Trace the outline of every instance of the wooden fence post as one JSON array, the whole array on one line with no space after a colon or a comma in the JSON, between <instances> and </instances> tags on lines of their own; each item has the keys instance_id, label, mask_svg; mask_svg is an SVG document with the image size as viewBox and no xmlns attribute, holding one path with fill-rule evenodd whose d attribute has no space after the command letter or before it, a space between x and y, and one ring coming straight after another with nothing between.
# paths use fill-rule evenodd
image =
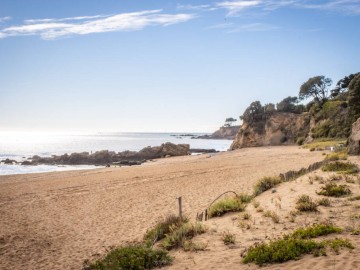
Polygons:
<instances>
[{"instance_id":1,"label":"wooden fence post","mask_svg":"<svg viewBox=\"0 0 360 270\"><path fill-rule=\"evenodd\" d=\"M180 197L182 196L178 197L179 211L179 216L181 220L182 218L182 197Z\"/></svg>"}]
</instances>

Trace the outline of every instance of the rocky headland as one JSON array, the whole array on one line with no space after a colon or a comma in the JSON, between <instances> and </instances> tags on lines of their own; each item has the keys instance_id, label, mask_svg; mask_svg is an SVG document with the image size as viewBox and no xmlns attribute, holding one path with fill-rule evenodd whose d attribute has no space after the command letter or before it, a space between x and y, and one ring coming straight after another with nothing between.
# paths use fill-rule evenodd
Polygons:
<instances>
[{"instance_id":1,"label":"rocky headland","mask_svg":"<svg viewBox=\"0 0 360 270\"><path fill-rule=\"evenodd\" d=\"M195 139L221 139L234 140L240 128L240 126L235 126L225 127L223 126L213 133L209 135L205 135L194 137L191 138Z\"/></svg>"},{"instance_id":2,"label":"rocky headland","mask_svg":"<svg viewBox=\"0 0 360 270\"><path fill-rule=\"evenodd\" d=\"M37 165L41 164L54 165L108 165L112 164L117 165L139 165L148 160L176 156L183 156L190 155L190 146L187 144L175 144L168 142L160 146L150 147L146 147L139 151L125 151L117 153L113 151L104 150L93 153L85 152L60 155L54 155L50 157L42 157L35 155L30 160L22 162L21 165Z\"/></svg>"}]
</instances>

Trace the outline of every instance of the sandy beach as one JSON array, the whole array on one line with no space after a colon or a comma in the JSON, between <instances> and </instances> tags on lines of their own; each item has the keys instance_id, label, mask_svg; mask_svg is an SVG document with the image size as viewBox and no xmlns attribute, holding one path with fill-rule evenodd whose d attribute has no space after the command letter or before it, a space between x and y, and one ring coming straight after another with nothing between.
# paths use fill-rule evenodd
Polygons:
<instances>
[{"instance_id":1,"label":"sandy beach","mask_svg":"<svg viewBox=\"0 0 360 270\"><path fill-rule=\"evenodd\" d=\"M226 191L231 190L238 192L250 192L255 182L263 176L274 175L291 170L298 170L324 158L321 152L305 150L295 146L280 146L278 147L267 147L249 148L215 154L161 159L134 167L109 168L83 171L75 171L9 176L0 176L0 269L81 269L84 260L97 258L106 252L109 248L133 241L141 240L146 230L152 227L159 218L178 211L176 198L182 195L184 212L194 221L197 212L203 211L217 196ZM240 251L235 249L236 258L228 259L228 250L216 243L209 243L209 251L195 254L180 252L174 252L175 258L174 265L166 269L235 269L252 269L257 267L240 264ZM211 232L221 233L222 227L234 220L227 216L227 219L215 219L206 222ZM297 183L286 183L284 192L275 195L284 194L283 205L286 210L286 197L290 201L303 192L308 192L307 187L289 195L289 190ZM314 261L321 262L316 258L310 257L305 268L300 265L304 260L290 262L291 269L310 269ZM273 200L268 198L269 194L263 194L259 199L267 208L271 209ZM359 262L349 258L349 266L341 269L356 269ZM265 237L265 233L247 231L245 237L250 238L260 234ZM338 259L349 257L349 252L345 251ZM314 193L317 186L313 184L309 192ZM268 269L290 269L275 266ZM213 253L222 248L224 252ZM206 241L209 236L200 236ZM325 261L318 269L326 266ZM359 158L355 158L355 162L360 163ZM214 226L220 229L211 231ZM282 231L279 225L276 232ZM264 229L269 226L263 222Z\"/></svg>"}]
</instances>

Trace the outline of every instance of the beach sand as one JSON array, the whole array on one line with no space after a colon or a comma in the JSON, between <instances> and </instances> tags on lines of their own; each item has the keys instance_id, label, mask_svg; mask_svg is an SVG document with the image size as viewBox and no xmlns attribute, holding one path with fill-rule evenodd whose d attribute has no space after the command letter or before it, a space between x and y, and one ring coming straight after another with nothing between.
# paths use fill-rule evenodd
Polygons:
<instances>
[{"instance_id":1,"label":"beach sand","mask_svg":"<svg viewBox=\"0 0 360 270\"><path fill-rule=\"evenodd\" d=\"M240 149L236 151L202 155L161 159L134 167L110 168L92 170L6 176L0 176L0 269L81 269L85 259L93 260L106 253L109 248L130 242L141 240L146 230L150 228L161 218L171 213L178 214L177 197L182 196L184 213L194 221L197 212L204 211L217 196L226 191L251 192L254 184L261 177L300 169L323 159L322 152L313 152L294 146L281 146ZM255 237L263 238L283 232L283 226L271 225L264 219L257 230L248 230L244 232L235 225L238 213L206 221L210 233L198 237L197 241L205 241L209 242L207 251L196 253L177 251L171 253L175 256L174 264L166 269L253 269L258 267L240 264L240 249L253 242ZM283 207L279 214L283 220L298 193L307 192L314 193L318 184L311 185L304 179L279 186L284 191L271 194L263 194L258 198L264 208L271 209L275 207L273 196L279 196ZM287 263L288 268L274 266L267 269L321 269L326 266L326 259L309 257L308 259ZM236 230L238 235L248 242L239 244L234 250L222 245L220 237L223 230ZM348 261L342 265L341 269L356 269L359 262L352 253L345 251L335 259ZM302 188L299 181L305 182ZM359 158L354 160L360 164ZM307 262L303 268L303 261Z\"/></svg>"}]
</instances>

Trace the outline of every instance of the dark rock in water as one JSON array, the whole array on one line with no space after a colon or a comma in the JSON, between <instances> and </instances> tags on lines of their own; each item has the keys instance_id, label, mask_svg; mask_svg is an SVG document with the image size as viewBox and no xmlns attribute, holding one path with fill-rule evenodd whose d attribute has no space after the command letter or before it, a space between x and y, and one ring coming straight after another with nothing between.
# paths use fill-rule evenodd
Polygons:
<instances>
[{"instance_id":1,"label":"dark rock in water","mask_svg":"<svg viewBox=\"0 0 360 270\"><path fill-rule=\"evenodd\" d=\"M1 160L2 163L3 161L3 163L8 165L17 164L17 161L16 160L12 160L8 158L4 160Z\"/></svg>"},{"instance_id":2,"label":"dark rock in water","mask_svg":"<svg viewBox=\"0 0 360 270\"><path fill-rule=\"evenodd\" d=\"M349 154L352 155L360 155L360 118L358 118L357 121L352 124L352 129L351 134L349 138Z\"/></svg>"},{"instance_id":3,"label":"dark rock in water","mask_svg":"<svg viewBox=\"0 0 360 270\"><path fill-rule=\"evenodd\" d=\"M34 165L32 162L28 161L24 161L20 164L23 165Z\"/></svg>"},{"instance_id":4,"label":"dark rock in water","mask_svg":"<svg viewBox=\"0 0 360 270\"><path fill-rule=\"evenodd\" d=\"M191 151L189 152L194 153L215 153L220 152L214 149L199 149L193 148L189 150Z\"/></svg>"},{"instance_id":5,"label":"dark rock in water","mask_svg":"<svg viewBox=\"0 0 360 270\"><path fill-rule=\"evenodd\" d=\"M132 151L125 151L117 153L112 151L104 150L90 154L87 152L67 154L59 156L45 157L33 156L31 160L31 165L41 164L56 165L100 165L104 166L108 164L116 164L132 166L133 165L139 165L147 160L151 159L162 158L166 156L181 156L190 154L190 148L188 144L179 144L177 145L169 142L161 145L162 146L146 147L138 152Z\"/></svg>"}]
</instances>

